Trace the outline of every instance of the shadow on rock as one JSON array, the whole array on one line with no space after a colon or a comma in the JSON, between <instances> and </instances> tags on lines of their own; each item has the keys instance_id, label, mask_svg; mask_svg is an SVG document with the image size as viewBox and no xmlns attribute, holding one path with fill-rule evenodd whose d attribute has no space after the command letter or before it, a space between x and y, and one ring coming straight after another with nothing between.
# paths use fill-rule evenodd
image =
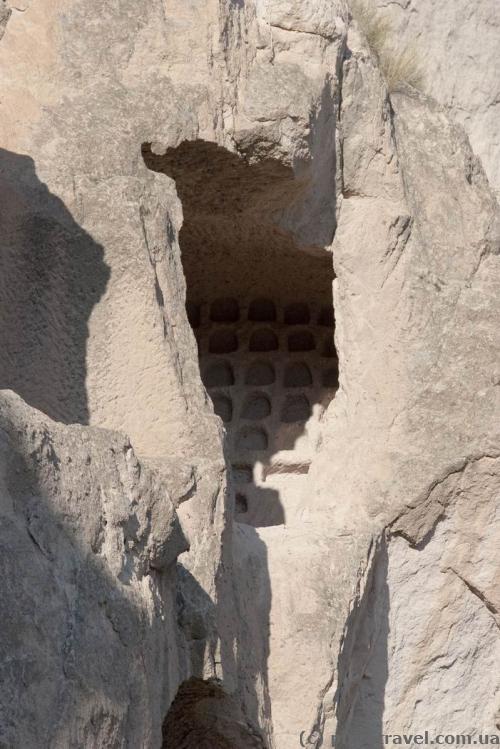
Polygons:
<instances>
[{"instance_id":1,"label":"shadow on rock","mask_svg":"<svg viewBox=\"0 0 500 749\"><path fill-rule=\"evenodd\" d=\"M34 162L31 158L0 149L0 338L2 349L0 364L0 387L13 389L32 405L58 421L88 423L89 416L86 389L86 349L89 332L88 322L93 309L105 291L110 271L104 260L103 248L75 222L70 212L37 176Z\"/></svg>"},{"instance_id":2,"label":"shadow on rock","mask_svg":"<svg viewBox=\"0 0 500 749\"><path fill-rule=\"evenodd\" d=\"M341 749L381 749L385 746L383 723L385 692L388 675L389 600L387 539L382 537L375 552L364 593L347 620L344 641L338 663L338 687L336 698L338 722L336 744Z\"/></svg>"},{"instance_id":3,"label":"shadow on rock","mask_svg":"<svg viewBox=\"0 0 500 749\"><path fill-rule=\"evenodd\" d=\"M180 662L175 611L176 576L175 559L187 546L173 507L159 475L139 464L126 437L103 430L57 424L29 407L14 393L1 393L0 398L0 560L2 637L0 643L0 745L13 748L116 746L159 746L162 720L180 682L188 676Z\"/></svg>"}]
</instances>

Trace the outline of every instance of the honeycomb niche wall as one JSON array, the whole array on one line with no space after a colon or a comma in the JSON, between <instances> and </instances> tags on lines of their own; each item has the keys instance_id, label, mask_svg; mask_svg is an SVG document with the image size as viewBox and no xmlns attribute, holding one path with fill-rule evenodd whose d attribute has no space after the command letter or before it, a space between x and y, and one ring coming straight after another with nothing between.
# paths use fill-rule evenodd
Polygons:
<instances>
[{"instance_id":1,"label":"honeycomb niche wall","mask_svg":"<svg viewBox=\"0 0 500 749\"><path fill-rule=\"evenodd\" d=\"M330 254L318 247L297 247L291 234L280 229L279 215L290 211L301 189L289 168L269 159L253 165L222 148L200 141L186 142L160 156L153 154L149 145L143 146L143 158L149 167L173 177L183 206L184 222L179 238L187 289L186 311L198 344L200 372L215 411L224 424L236 519L255 526L282 525L307 493L309 468L319 435L319 421L338 388L338 362L334 344L334 319L332 299L333 268Z\"/></svg>"},{"instance_id":2,"label":"honeycomb niche wall","mask_svg":"<svg viewBox=\"0 0 500 749\"><path fill-rule=\"evenodd\" d=\"M215 412L224 423L235 494L235 507L238 519L257 525L276 525L284 522L287 509L299 499L300 492L307 489L306 483L319 420L325 406L333 396L338 385L338 364L332 345L333 322L330 308L318 307L314 302L283 305L268 298L222 298L205 303L189 302L188 309L198 343L202 379L213 402Z\"/></svg>"}]
</instances>

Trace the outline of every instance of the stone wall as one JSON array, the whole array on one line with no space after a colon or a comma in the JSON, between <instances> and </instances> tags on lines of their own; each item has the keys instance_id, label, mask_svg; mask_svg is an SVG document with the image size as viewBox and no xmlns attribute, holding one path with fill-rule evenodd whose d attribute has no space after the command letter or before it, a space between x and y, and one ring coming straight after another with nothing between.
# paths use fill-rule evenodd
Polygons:
<instances>
[{"instance_id":1,"label":"stone wall","mask_svg":"<svg viewBox=\"0 0 500 749\"><path fill-rule=\"evenodd\" d=\"M191 3L150 1L38 0L13 6L0 16L0 207L1 213L0 386L17 392L2 396L0 507L7 531L2 579L7 635L3 641L9 688L1 690L0 735L9 746L161 746L163 723L169 743L182 735L186 713L214 726L220 745L294 747L320 747L336 732L340 746L378 746L393 723L418 731L433 720L437 703L444 730L457 703L468 717L459 725L489 727L498 715L498 679L492 665L498 646L495 543L498 486L498 327L500 216L482 165L462 130L433 99L402 85L390 94L375 59L342 0L311 3L291 0ZM291 500L281 515L263 518L257 497L240 497L234 519L235 480L250 476L257 492L265 483ZM291 426L282 424L290 389L308 398L312 413L291 452L281 448ZM268 446L248 462L236 447L248 415L267 402L272 412L257 419ZM252 384L269 399L249 402L245 378L255 358L277 384ZM283 452L294 473L281 474ZM432 664L420 643L427 632ZM211 358L225 364L214 375Z\"/></svg>"},{"instance_id":2,"label":"stone wall","mask_svg":"<svg viewBox=\"0 0 500 749\"><path fill-rule=\"evenodd\" d=\"M436 3L431 0L374 0L374 6L392 23L391 42L396 50L410 46L414 49L417 62L424 75L423 90L446 107L451 116L465 128L474 151L480 158L493 189L500 195L500 140L498 134L499 100L500 86L497 71L500 48L500 8L496 0L461 0L451 3Z\"/></svg>"}]
</instances>

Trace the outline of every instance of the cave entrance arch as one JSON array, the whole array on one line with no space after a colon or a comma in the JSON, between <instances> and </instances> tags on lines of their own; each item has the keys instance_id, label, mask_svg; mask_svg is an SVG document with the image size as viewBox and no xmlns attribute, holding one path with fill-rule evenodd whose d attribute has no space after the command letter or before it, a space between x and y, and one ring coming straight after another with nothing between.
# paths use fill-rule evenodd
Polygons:
<instances>
[{"instance_id":1,"label":"cave entrance arch","mask_svg":"<svg viewBox=\"0 0 500 749\"><path fill-rule=\"evenodd\" d=\"M333 270L331 254L317 248L298 249L290 231L283 228L283 216L290 217L303 187L290 168L275 160L266 159L253 163L210 142L186 141L158 156L147 143L141 148L146 166L174 178L185 218L179 238L186 283L186 311L198 344L201 376L217 414L223 421L237 520L257 527L283 524L307 489L307 475L318 437L321 416L338 389L338 360L334 345L334 320L332 294Z\"/></svg>"}]
</instances>

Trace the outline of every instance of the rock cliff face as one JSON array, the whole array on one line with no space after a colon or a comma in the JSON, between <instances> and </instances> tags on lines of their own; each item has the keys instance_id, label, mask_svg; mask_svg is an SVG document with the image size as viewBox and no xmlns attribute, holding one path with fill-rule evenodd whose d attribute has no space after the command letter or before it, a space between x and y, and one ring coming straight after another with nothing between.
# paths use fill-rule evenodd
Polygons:
<instances>
[{"instance_id":1,"label":"rock cliff face","mask_svg":"<svg viewBox=\"0 0 500 749\"><path fill-rule=\"evenodd\" d=\"M454 119L463 125L469 137L474 151L480 157L493 188L500 194L500 138L497 124L500 106L500 82L498 74L498 59L500 52L500 7L496 0L460 0L436 3L431 0L372 0L382 16L390 19L394 44L403 47L409 44L414 46L418 63L424 74L426 92L447 108Z\"/></svg>"},{"instance_id":2,"label":"rock cliff face","mask_svg":"<svg viewBox=\"0 0 500 749\"><path fill-rule=\"evenodd\" d=\"M385 733L493 733L500 709L498 602L499 384L500 213L485 172L495 179L494 135L484 116L474 153L464 132L434 100L401 83L391 91L344 1L210 0L205 3L152 0L35 0L0 6L0 209L1 213L0 382L2 393L0 416L3 622L0 742L7 747L265 747L327 746L333 733L342 749L382 746ZM409 35L413 20L397 20Z\"/></svg>"},{"instance_id":3,"label":"rock cliff face","mask_svg":"<svg viewBox=\"0 0 500 749\"><path fill-rule=\"evenodd\" d=\"M158 746L165 705L172 700L180 677L189 673L188 659L178 635L175 609L177 556L188 548L167 489L157 474L139 463L128 440L122 435L97 429L57 424L28 406L17 396L8 392L2 395L1 460L2 522L1 562L2 576L1 618L2 719L1 736L3 746Z\"/></svg>"}]
</instances>

